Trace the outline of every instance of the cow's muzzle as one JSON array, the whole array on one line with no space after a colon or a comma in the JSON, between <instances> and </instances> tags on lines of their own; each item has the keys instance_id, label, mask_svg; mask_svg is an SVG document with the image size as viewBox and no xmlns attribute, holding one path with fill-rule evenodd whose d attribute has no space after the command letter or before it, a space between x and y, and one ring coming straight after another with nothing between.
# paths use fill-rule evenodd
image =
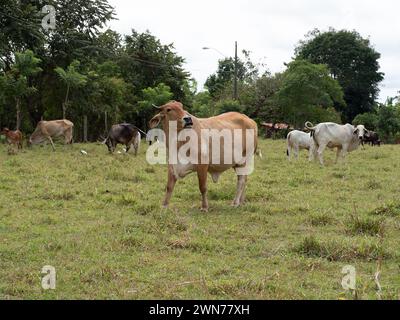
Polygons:
<instances>
[{"instance_id":1,"label":"cow's muzzle","mask_svg":"<svg viewBox=\"0 0 400 320\"><path fill-rule=\"evenodd\" d=\"M190 116L186 116L181 120L183 120L184 128L191 128L193 126L193 122L191 117Z\"/></svg>"}]
</instances>

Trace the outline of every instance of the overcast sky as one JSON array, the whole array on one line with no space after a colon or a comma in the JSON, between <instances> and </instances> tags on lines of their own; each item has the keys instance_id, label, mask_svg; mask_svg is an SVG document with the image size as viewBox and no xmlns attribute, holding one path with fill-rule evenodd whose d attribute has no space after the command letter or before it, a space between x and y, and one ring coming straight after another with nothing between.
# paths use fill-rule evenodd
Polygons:
<instances>
[{"instance_id":1,"label":"overcast sky","mask_svg":"<svg viewBox=\"0 0 400 320\"><path fill-rule=\"evenodd\" d=\"M399 15L400 3L395 0L322 0L281 0L277 1L261 0L197 0L149 0L143 1L121 0L109 0L116 10L118 20L111 22L109 26L120 33L129 34L132 28L140 32L148 30L165 44L174 43L177 53L186 59L186 68L198 82L200 90L207 76L216 71L218 60L223 56L214 50L201 50L204 46L213 47L228 57L234 54L234 41L238 41L239 52L243 49L250 50L254 62L264 62L272 73L285 70L283 63L291 61L296 44L302 39L307 32L315 28L325 31L329 28L357 30L364 37L370 37L371 43L382 56L380 60L381 71L385 73L385 79L381 86L380 100L384 101L387 96L395 96L400 89L400 65L398 57L400 50L400 20Z\"/></svg>"}]
</instances>

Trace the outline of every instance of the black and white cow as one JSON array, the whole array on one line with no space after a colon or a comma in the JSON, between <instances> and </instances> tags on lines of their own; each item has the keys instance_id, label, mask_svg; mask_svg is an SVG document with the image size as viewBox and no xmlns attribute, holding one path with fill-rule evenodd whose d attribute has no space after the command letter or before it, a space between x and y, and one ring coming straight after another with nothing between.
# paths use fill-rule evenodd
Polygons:
<instances>
[{"instance_id":1,"label":"black and white cow","mask_svg":"<svg viewBox=\"0 0 400 320\"><path fill-rule=\"evenodd\" d=\"M136 156L140 145L141 136L139 130L134 125L127 123L123 123L121 124L117 124L112 126L109 132L107 139L105 140L105 144L106 144L110 153L113 153L117 144L124 144L126 147L126 152L128 152L132 144L133 145Z\"/></svg>"}]
</instances>

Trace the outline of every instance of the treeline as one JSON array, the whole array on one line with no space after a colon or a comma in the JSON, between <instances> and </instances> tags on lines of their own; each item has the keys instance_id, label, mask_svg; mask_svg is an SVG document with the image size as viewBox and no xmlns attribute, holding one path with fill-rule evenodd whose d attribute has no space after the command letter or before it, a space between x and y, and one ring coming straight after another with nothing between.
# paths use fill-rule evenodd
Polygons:
<instances>
[{"instance_id":1,"label":"treeline","mask_svg":"<svg viewBox=\"0 0 400 320\"><path fill-rule=\"evenodd\" d=\"M385 139L393 140L400 131L399 126L384 127L388 122L380 119L381 115L399 115L397 100L393 99L384 105L377 103L378 86L384 75L379 70L379 53L355 31L337 31L332 29L327 32L312 31L296 47L293 58L283 73L271 74L265 66L253 62L248 51L243 51L237 65L238 85L238 100L233 100L234 59L229 57L220 60L217 71L207 79L204 90L197 92L197 84L183 67L184 59L176 53L173 44L163 44L149 32L140 33L134 30L128 35L121 35L111 30L104 30L107 23L114 18L114 11L106 0L80 0L32 1L2 0L0 8L0 126L19 127L25 132L31 132L38 121L67 117L75 123L75 140L82 140L84 119L87 119L88 140L97 140L114 123L125 121L133 123L143 130L147 130L147 123L154 112L152 104L160 105L172 99L182 101L187 109L197 116L206 117L228 111L240 111L261 122L285 122L301 128L306 120L314 122L330 121L345 122L368 120L367 126L384 133ZM45 31L40 24L44 16L40 9L46 4L52 4L56 10L56 29Z\"/></svg>"},{"instance_id":2,"label":"treeline","mask_svg":"<svg viewBox=\"0 0 400 320\"><path fill-rule=\"evenodd\" d=\"M148 119L153 112L151 103L161 103L173 98L190 105L195 92L195 84L183 67L184 59L176 54L172 44L163 44L149 32L139 33L133 29L130 35L123 36L111 30L101 31L114 16L113 9L106 0L50 1L31 1L3 0L0 7L0 126L20 127L25 132L32 132L38 121L42 119L48 120L66 117L75 123L76 133L75 139L82 140L84 117L87 117L89 140L95 140L105 134L106 126L122 121L129 121L144 129ZM41 9L44 4L52 4L56 10L56 29L47 31L42 28L41 23L43 16Z\"/></svg>"}]
</instances>

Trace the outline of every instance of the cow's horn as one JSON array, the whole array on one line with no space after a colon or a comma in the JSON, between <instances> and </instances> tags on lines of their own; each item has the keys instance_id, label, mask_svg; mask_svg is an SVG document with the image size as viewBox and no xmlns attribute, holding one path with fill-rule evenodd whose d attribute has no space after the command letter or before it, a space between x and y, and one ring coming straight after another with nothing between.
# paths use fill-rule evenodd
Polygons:
<instances>
[{"instance_id":1,"label":"cow's horn","mask_svg":"<svg viewBox=\"0 0 400 320\"><path fill-rule=\"evenodd\" d=\"M152 104L153 107L157 109L158 109L162 108L154 104Z\"/></svg>"}]
</instances>

